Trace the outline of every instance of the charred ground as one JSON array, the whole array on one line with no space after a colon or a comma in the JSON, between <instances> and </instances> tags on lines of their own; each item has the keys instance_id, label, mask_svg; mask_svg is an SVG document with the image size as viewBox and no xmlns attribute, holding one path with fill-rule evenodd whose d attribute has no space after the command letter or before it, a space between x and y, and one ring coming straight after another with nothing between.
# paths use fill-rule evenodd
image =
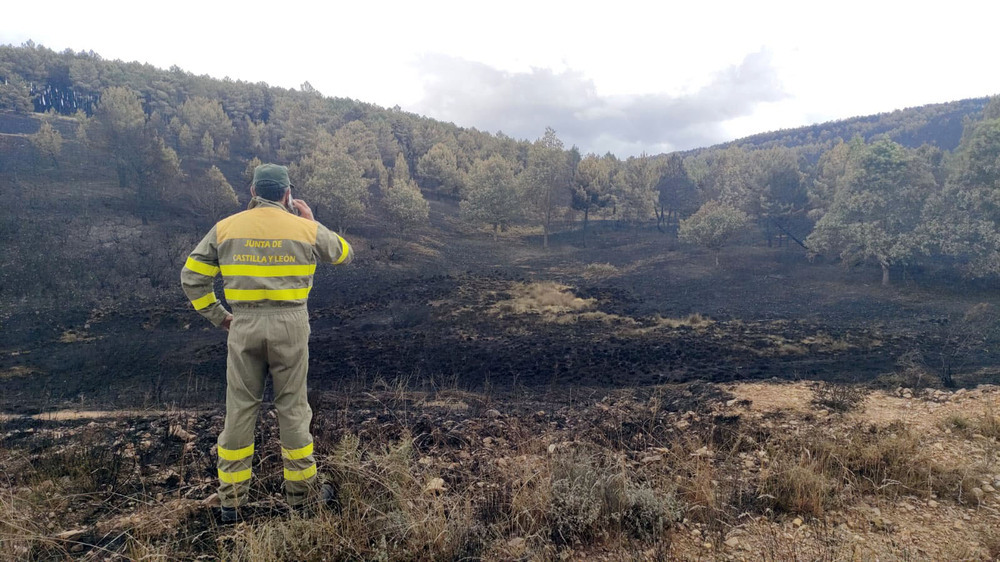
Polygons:
<instances>
[{"instance_id":1,"label":"charred ground","mask_svg":"<svg viewBox=\"0 0 1000 562\"><path fill-rule=\"evenodd\" d=\"M571 238L545 252L529 240L492 241L457 237L445 245L429 240L367 242L354 269L321 269L311 301L311 388L322 392L349 382L402 381L415 388L440 387L502 390L587 387L618 388L697 380L718 382L768 378L867 382L919 369L929 385L947 371L958 385L992 381L996 375L996 324L966 321L970 309L994 318L991 288L935 276L934 271L914 271L898 286L881 288L872 269L809 262L802 249L745 246L730 248L718 268L709 256L679 250L671 237L649 231L635 244L630 234L608 229L584 249ZM219 404L224 388L225 336L205 323L167 288L160 302L131 306L127 299L86 306L28 307L6 311L0 369L5 411L30 412L76 404L120 407Z\"/></svg>"}]
</instances>

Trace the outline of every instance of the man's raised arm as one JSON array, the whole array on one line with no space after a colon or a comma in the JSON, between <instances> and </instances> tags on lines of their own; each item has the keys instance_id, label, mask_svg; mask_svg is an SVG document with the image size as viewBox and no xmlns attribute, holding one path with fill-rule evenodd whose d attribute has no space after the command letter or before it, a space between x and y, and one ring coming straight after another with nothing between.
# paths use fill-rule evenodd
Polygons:
<instances>
[{"instance_id":1,"label":"man's raised arm","mask_svg":"<svg viewBox=\"0 0 1000 562\"><path fill-rule=\"evenodd\" d=\"M336 265L345 265L349 263L353 260L353 250L349 243L337 233L330 230L321 224L317 223L318 228L316 240L316 250L319 260Z\"/></svg>"}]
</instances>

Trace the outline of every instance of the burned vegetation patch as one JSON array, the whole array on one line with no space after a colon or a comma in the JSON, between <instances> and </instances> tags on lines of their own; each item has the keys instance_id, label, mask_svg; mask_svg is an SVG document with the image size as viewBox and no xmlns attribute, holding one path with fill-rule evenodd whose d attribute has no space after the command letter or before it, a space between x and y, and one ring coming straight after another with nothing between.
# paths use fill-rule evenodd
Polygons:
<instances>
[{"instance_id":1,"label":"burned vegetation patch","mask_svg":"<svg viewBox=\"0 0 1000 562\"><path fill-rule=\"evenodd\" d=\"M432 278L411 297L403 295L384 306L368 306L343 312L344 322L332 330L316 329L313 335L313 375L320 385L358 376L373 378L389 373L415 380L449 377L465 388L606 386L612 388L694 380L725 381L752 378L837 378L848 368L856 376L873 376L891 367L897 339L860 328L850 331L834 331L812 322L747 320L712 317L702 313L629 315L634 297L620 291L577 287L553 282L527 282L506 277ZM352 330L352 322L360 322L362 329Z\"/></svg>"}]
</instances>

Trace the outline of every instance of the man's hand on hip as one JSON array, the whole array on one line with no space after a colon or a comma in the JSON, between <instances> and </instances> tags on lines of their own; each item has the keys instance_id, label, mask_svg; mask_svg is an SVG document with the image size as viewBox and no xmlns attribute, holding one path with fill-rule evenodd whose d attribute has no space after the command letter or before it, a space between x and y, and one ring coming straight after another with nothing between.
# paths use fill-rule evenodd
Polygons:
<instances>
[{"instance_id":1,"label":"man's hand on hip","mask_svg":"<svg viewBox=\"0 0 1000 562\"><path fill-rule=\"evenodd\" d=\"M220 326L226 331L228 332L230 328L233 319L233 315L232 314L228 314L227 316L222 322Z\"/></svg>"},{"instance_id":2,"label":"man's hand on hip","mask_svg":"<svg viewBox=\"0 0 1000 562\"><path fill-rule=\"evenodd\" d=\"M299 199L293 199L293 204L299 212L299 215L304 218L315 221L313 213L310 208L303 200Z\"/></svg>"}]
</instances>

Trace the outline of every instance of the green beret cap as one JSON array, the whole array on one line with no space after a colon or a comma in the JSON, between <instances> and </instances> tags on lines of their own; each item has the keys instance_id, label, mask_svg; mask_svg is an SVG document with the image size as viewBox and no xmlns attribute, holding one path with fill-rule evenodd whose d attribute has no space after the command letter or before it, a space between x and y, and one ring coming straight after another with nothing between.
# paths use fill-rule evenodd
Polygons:
<instances>
[{"instance_id":1,"label":"green beret cap","mask_svg":"<svg viewBox=\"0 0 1000 562\"><path fill-rule=\"evenodd\" d=\"M254 170L252 184L256 187L271 185L283 188L290 187L290 182L287 167L274 164L260 164Z\"/></svg>"}]
</instances>

